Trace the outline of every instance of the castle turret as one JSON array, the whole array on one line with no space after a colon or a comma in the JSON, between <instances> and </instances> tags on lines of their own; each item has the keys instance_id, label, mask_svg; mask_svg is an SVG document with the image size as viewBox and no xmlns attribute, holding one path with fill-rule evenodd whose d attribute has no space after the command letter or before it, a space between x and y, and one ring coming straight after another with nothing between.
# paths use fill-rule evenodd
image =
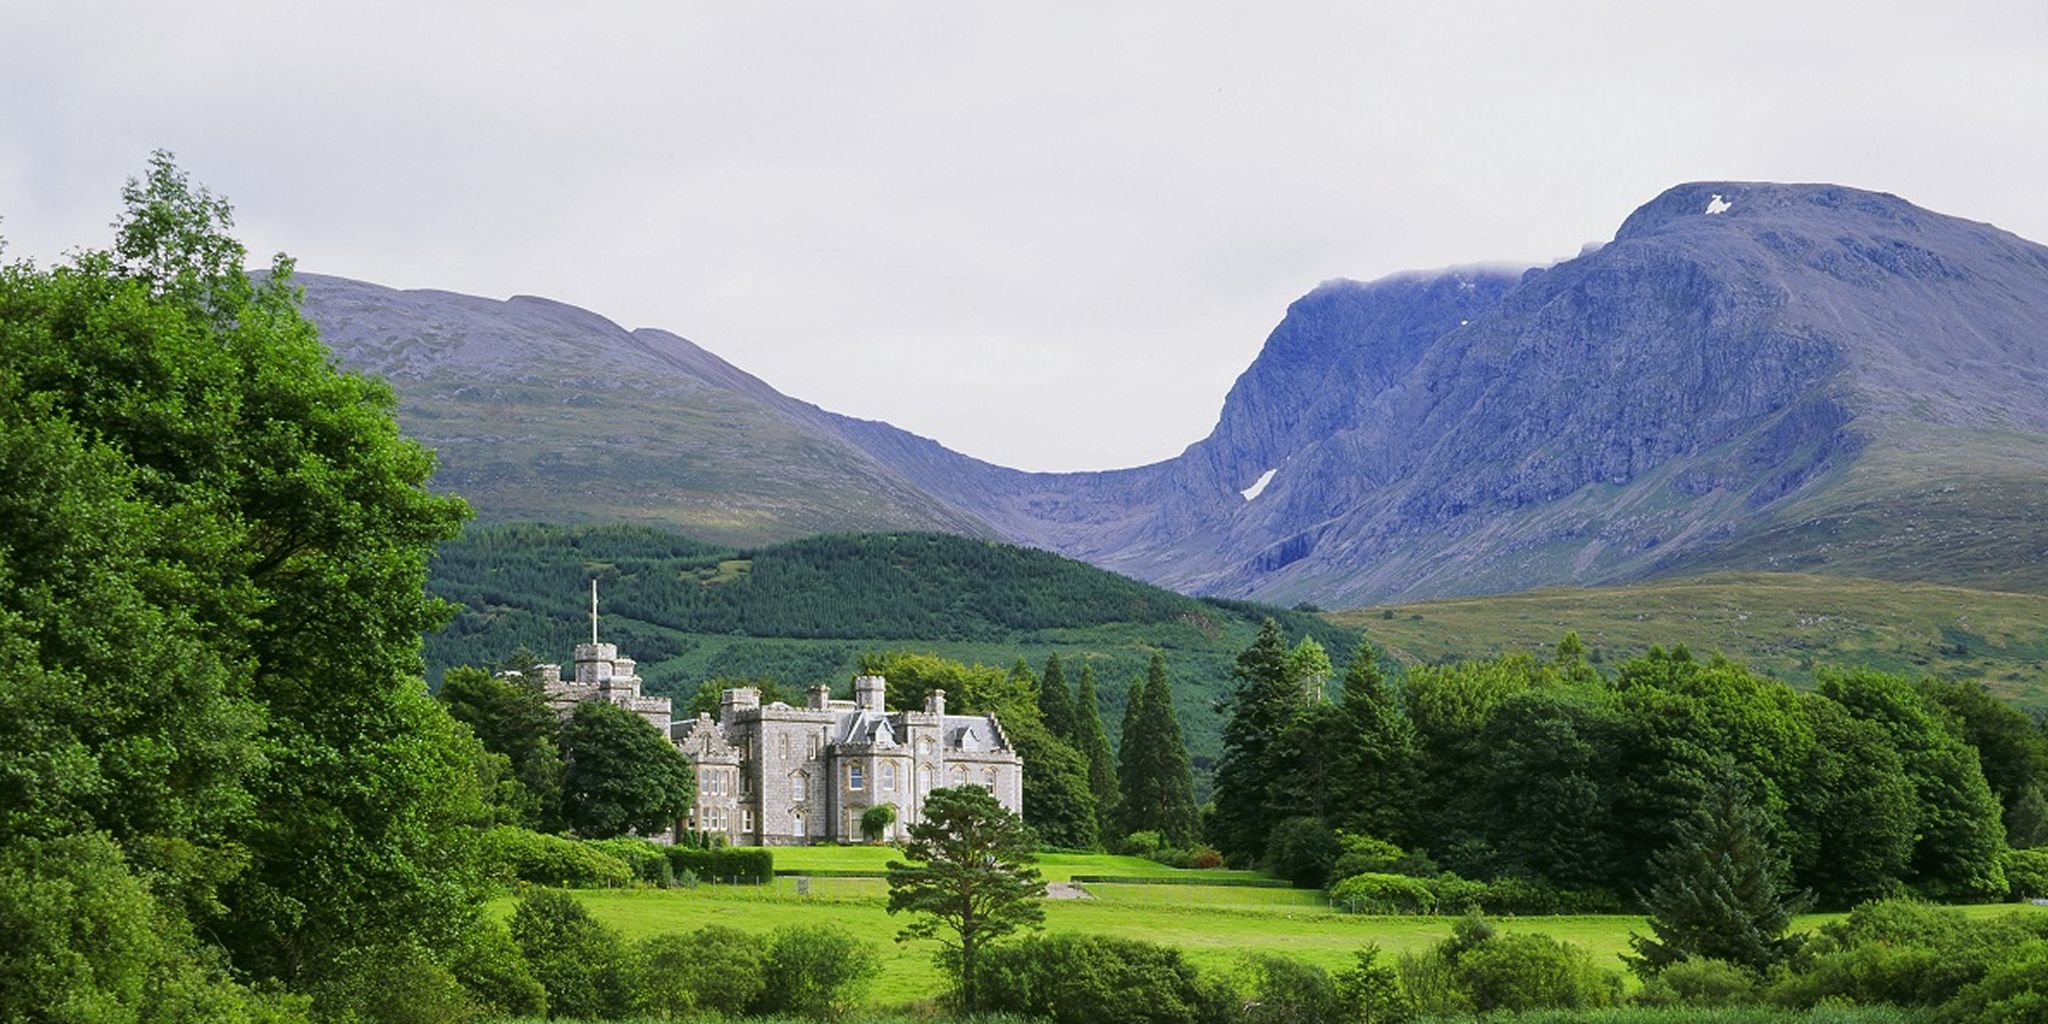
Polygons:
<instances>
[{"instance_id":1,"label":"castle turret","mask_svg":"<svg viewBox=\"0 0 2048 1024\"><path fill-rule=\"evenodd\" d=\"M729 724L734 722L738 713L743 711L756 710L760 707L760 689L749 687L722 689L721 693L719 719L721 724Z\"/></svg>"},{"instance_id":2,"label":"castle turret","mask_svg":"<svg viewBox=\"0 0 2048 1024\"><path fill-rule=\"evenodd\" d=\"M860 710L879 713L885 711L884 702L885 678L878 675L860 675L854 680L855 704Z\"/></svg>"}]
</instances>

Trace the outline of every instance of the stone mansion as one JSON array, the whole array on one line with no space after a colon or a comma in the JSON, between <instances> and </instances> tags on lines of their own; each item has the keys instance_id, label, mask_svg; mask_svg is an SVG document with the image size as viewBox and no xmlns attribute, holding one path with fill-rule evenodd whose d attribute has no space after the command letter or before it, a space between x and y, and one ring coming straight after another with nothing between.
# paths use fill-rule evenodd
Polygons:
<instances>
[{"instance_id":1,"label":"stone mansion","mask_svg":"<svg viewBox=\"0 0 2048 1024\"><path fill-rule=\"evenodd\" d=\"M935 787L978 785L987 788L1011 811L1022 812L1022 760L994 715L948 715L943 691L933 690L921 711L886 711L882 676L860 676L854 681L854 700L832 700L829 686L812 687L802 708L775 701L763 707L757 688L722 690L719 713L674 723L670 698L643 696L633 659L619 657L615 644L596 642L593 623L593 642L575 647L573 675L565 679L560 664L534 666L557 713L567 714L584 701L605 700L636 712L670 737L696 766L696 803L682 827L726 836L731 845L796 845L825 841L859 841L861 815L872 805L894 804L898 817L886 838L900 838L906 825L920 821L924 796Z\"/></svg>"}]
</instances>

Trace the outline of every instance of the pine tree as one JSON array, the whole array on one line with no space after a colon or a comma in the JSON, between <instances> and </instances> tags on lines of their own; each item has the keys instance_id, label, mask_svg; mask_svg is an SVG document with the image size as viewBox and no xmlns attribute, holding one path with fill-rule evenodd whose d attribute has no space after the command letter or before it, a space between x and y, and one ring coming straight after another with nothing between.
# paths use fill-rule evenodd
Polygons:
<instances>
[{"instance_id":1,"label":"pine tree","mask_svg":"<svg viewBox=\"0 0 2048 1024\"><path fill-rule=\"evenodd\" d=\"M1191 766L1173 704L1162 655L1154 653L1141 694L1134 685L1135 712L1127 711L1121 767L1123 813L1121 823L1125 832L1156 831L1171 846L1188 846L1195 842L1199 815L1194 802Z\"/></svg>"},{"instance_id":2,"label":"pine tree","mask_svg":"<svg viewBox=\"0 0 2048 1024\"><path fill-rule=\"evenodd\" d=\"M1299 689L1289 675L1289 653L1277 623L1267 618L1252 646L1241 653L1233 670L1236 683L1230 717L1223 730L1223 752L1216 774L1215 810L1211 840L1233 860L1250 861L1263 856L1265 838L1277 820L1273 787L1285 769L1277 760L1276 742L1302 706Z\"/></svg>"},{"instance_id":3,"label":"pine tree","mask_svg":"<svg viewBox=\"0 0 2048 1024\"><path fill-rule=\"evenodd\" d=\"M1767 843L1768 817L1751 802L1746 781L1732 762L1722 761L1702 802L1688 818L1678 822L1676 841L1651 859L1649 866L1653 884L1646 901L1654 937L1630 936L1636 956L1628 959L1639 974L1652 974L1671 964L1696 957L1719 959L1760 972L1790 955L1799 946L1799 937L1785 935L1792 915L1778 880L1776 858Z\"/></svg>"},{"instance_id":4,"label":"pine tree","mask_svg":"<svg viewBox=\"0 0 2048 1024\"><path fill-rule=\"evenodd\" d=\"M1083 662L1076 700L1078 747L1088 760L1090 786L1096 797L1100 836L1106 841L1111 837L1117 817L1117 806L1120 800L1116 761L1108 742L1098 709L1099 703L1091 665Z\"/></svg>"},{"instance_id":5,"label":"pine tree","mask_svg":"<svg viewBox=\"0 0 2048 1024\"><path fill-rule=\"evenodd\" d=\"M1405 847L1415 844L1412 801L1418 756L1414 728L1379 666L1380 651L1369 641L1363 641L1345 671L1335 727L1337 735L1330 752L1333 820L1342 829L1387 840Z\"/></svg>"},{"instance_id":6,"label":"pine tree","mask_svg":"<svg viewBox=\"0 0 2048 1024\"><path fill-rule=\"evenodd\" d=\"M1078 729L1073 697L1068 688L1059 656L1055 653L1048 656L1042 678L1039 683L1038 704L1045 724L1055 737L1080 750L1084 745Z\"/></svg>"}]
</instances>

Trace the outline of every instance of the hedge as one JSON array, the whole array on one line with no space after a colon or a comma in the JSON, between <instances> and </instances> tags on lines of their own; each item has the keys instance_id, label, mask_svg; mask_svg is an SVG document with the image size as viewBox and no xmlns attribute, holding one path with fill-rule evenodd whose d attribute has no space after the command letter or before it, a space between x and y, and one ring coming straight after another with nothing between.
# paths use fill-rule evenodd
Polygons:
<instances>
[{"instance_id":1,"label":"hedge","mask_svg":"<svg viewBox=\"0 0 2048 1024\"><path fill-rule=\"evenodd\" d=\"M504 882L522 881L545 886L579 888L625 886L634 878L633 868L625 861L592 844L509 826L499 826L486 831L482 842L484 856Z\"/></svg>"},{"instance_id":2,"label":"hedge","mask_svg":"<svg viewBox=\"0 0 2048 1024\"><path fill-rule=\"evenodd\" d=\"M750 884L765 884L774 876L773 855L769 849L757 847L725 847L706 849L681 846L666 847L667 858L675 875L679 877L686 871L701 880Z\"/></svg>"},{"instance_id":3,"label":"hedge","mask_svg":"<svg viewBox=\"0 0 2048 1024\"><path fill-rule=\"evenodd\" d=\"M1079 883L1150 885L1215 886L1270 888L1294 888L1293 884L1283 879L1265 878L1223 877L1210 878L1198 877L1090 875L1089 875L1077 874L1071 876L1071 881Z\"/></svg>"}]
</instances>

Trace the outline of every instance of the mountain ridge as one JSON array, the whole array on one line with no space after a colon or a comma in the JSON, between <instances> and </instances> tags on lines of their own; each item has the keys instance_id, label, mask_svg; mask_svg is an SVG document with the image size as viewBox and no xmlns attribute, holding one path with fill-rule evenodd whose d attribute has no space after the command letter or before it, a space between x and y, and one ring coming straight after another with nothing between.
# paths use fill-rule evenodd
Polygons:
<instances>
[{"instance_id":1,"label":"mountain ridge","mask_svg":"<svg viewBox=\"0 0 2048 1024\"><path fill-rule=\"evenodd\" d=\"M745 543L843 529L940 529L1041 547L1185 592L1338 605L1638 580L1707 569L1789 569L2048 590L2048 524L2033 513L2048 491L2048 249L1993 227L1923 210L1895 196L1828 185L1696 181L1670 188L1623 220L1612 241L1550 266L1518 270L1479 266L1322 283L1295 301L1227 395L1215 427L1176 456L1137 468L1038 474L991 465L880 421L852 419L789 396L679 335L647 327L631 332L575 308L515 297L496 310L444 293L392 293L374 316L374 286L308 277L308 309L347 364L393 376L409 426L443 449L457 491L501 476L529 486L487 488L477 501L489 518L556 518L535 486L581 469L604 496L579 516L666 523L716 542ZM550 374L576 398L613 410L595 417L534 412L522 438L553 456L524 466L503 440L484 454L450 424L518 422L518 412L463 405L461 387L531 390ZM534 428L550 422L575 437L604 417L641 428L568 450ZM500 338L489 360L462 357L469 334ZM625 468L592 469L595 448ZM645 493L628 497L617 476L643 482ZM440 320L413 315L421 303L440 305ZM2035 556L1999 567L1996 550Z\"/></svg>"}]
</instances>

